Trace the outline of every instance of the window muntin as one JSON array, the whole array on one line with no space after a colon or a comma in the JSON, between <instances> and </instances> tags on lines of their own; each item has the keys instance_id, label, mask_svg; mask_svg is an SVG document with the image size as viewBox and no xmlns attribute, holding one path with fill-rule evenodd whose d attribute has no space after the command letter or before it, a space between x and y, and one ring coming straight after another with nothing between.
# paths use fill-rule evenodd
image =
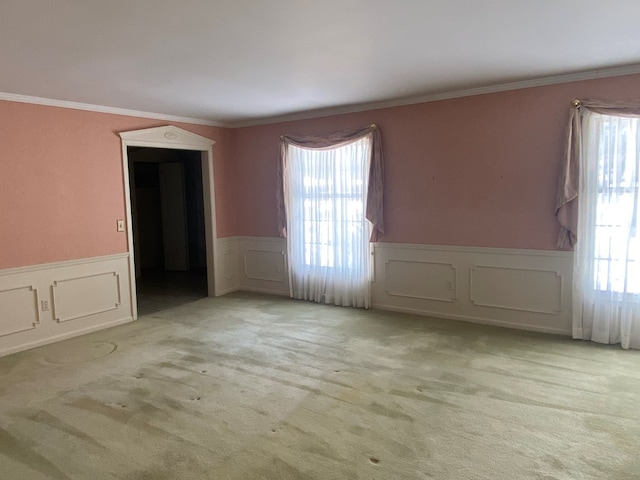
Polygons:
<instances>
[{"instance_id":1,"label":"window muntin","mask_svg":"<svg viewBox=\"0 0 640 480\"><path fill-rule=\"evenodd\" d=\"M639 197L640 152L638 148L639 144L638 118L597 115L593 119L594 138L597 143L597 175L593 176L597 182L597 198L593 199L595 212L593 287L597 290L619 293L623 292L640 294L640 240L637 229Z\"/></svg>"},{"instance_id":2,"label":"window muntin","mask_svg":"<svg viewBox=\"0 0 640 480\"><path fill-rule=\"evenodd\" d=\"M371 224L365 219L365 208L369 169L370 138L366 137L352 143L332 149L322 150L307 149L289 144L289 156L292 179L290 183L294 202L302 204L302 209L297 210L301 217L297 234L304 247L304 264L311 269L317 267L339 269L346 271L363 269L360 254L363 245L368 246Z\"/></svg>"}]
</instances>

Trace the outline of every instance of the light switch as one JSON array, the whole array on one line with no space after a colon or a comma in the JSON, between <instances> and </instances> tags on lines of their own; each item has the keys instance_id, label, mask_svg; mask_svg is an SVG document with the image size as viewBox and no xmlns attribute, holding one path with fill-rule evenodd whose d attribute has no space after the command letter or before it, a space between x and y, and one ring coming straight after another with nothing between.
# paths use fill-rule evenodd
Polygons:
<instances>
[{"instance_id":1,"label":"light switch","mask_svg":"<svg viewBox=\"0 0 640 480\"><path fill-rule=\"evenodd\" d=\"M124 224L124 220L117 220L117 231L120 232L124 232L125 230Z\"/></svg>"}]
</instances>

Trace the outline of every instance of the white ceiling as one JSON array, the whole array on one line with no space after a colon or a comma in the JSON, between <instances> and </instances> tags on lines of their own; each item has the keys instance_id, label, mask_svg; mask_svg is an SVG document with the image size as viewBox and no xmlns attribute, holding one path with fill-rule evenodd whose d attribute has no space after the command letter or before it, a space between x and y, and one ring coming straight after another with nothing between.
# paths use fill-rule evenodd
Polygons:
<instances>
[{"instance_id":1,"label":"white ceiling","mask_svg":"<svg viewBox=\"0 0 640 480\"><path fill-rule=\"evenodd\" d=\"M232 125L297 113L411 98L603 68L640 65L640 0L273 0L0 0L0 92L202 119Z\"/></svg>"}]
</instances>

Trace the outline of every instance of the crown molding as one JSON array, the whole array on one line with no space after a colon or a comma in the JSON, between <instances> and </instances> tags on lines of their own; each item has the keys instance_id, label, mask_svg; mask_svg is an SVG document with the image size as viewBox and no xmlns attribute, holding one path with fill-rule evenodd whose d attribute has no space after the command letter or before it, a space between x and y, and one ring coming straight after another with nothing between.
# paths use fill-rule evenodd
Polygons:
<instances>
[{"instance_id":1,"label":"crown molding","mask_svg":"<svg viewBox=\"0 0 640 480\"><path fill-rule=\"evenodd\" d=\"M636 74L640 74L640 64L598 69L574 73L543 77L520 81L494 84L460 90L448 91L376 102L331 107L234 122L227 122L134 110L32 96L0 92L0 100L65 108L111 114L201 125L228 128L240 128L303 120L402 106L487 94L565 83Z\"/></svg>"},{"instance_id":2,"label":"crown molding","mask_svg":"<svg viewBox=\"0 0 640 480\"><path fill-rule=\"evenodd\" d=\"M218 127L228 127L222 122L218 122L199 118L185 117L173 115L141 111L122 108L105 106L39 97L0 92L0 100L56 107L79 110L102 113L169 121L176 122Z\"/></svg>"},{"instance_id":3,"label":"crown molding","mask_svg":"<svg viewBox=\"0 0 640 480\"><path fill-rule=\"evenodd\" d=\"M305 120L309 119L396 107L486 94L558 84L603 78L639 74L640 72L640 64L619 67L606 68L575 73L543 77L527 80L505 83L500 83L473 88L453 91L447 91L419 96L407 97L392 100L334 107L305 111L260 119L237 122L230 122L226 125L230 128L240 128L293 121Z\"/></svg>"}]
</instances>

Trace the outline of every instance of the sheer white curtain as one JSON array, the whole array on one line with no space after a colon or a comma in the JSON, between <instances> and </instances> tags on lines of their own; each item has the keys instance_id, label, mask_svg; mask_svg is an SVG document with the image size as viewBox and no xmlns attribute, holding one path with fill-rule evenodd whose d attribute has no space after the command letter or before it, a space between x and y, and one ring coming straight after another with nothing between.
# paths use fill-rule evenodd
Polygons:
<instances>
[{"instance_id":1,"label":"sheer white curtain","mask_svg":"<svg viewBox=\"0 0 640 480\"><path fill-rule=\"evenodd\" d=\"M623 348L640 348L640 242L638 226L640 167L639 117L606 115L594 112L586 108L581 110L577 131L580 144L578 148L579 177L577 203L578 209L577 236L574 258L573 313L573 337L603 343L621 343Z\"/></svg>"},{"instance_id":2,"label":"sheer white curtain","mask_svg":"<svg viewBox=\"0 0 640 480\"><path fill-rule=\"evenodd\" d=\"M287 243L291 296L295 298L344 306L369 307L371 270L370 241L373 226L366 217L367 196L372 152L372 134L336 147L308 148L288 143L286 147L286 169L283 176L284 200L286 215Z\"/></svg>"}]
</instances>

